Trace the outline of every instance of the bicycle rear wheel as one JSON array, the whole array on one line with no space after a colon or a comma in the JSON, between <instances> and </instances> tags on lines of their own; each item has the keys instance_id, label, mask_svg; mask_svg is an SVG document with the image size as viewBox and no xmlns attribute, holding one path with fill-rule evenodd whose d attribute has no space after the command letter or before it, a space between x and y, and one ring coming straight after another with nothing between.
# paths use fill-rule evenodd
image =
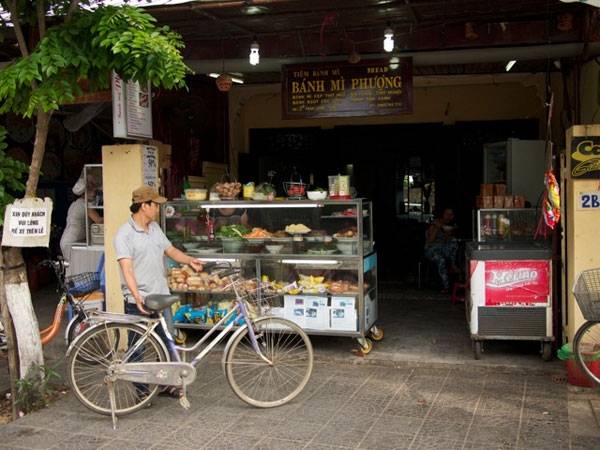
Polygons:
<instances>
[{"instance_id":1,"label":"bicycle rear wheel","mask_svg":"<svg viewBox=\"0 0 600 450\"><path fill-rule=\"evenodd\" d=\"M117 323L102 323L86 330L73 345L70 351L67 363L68 376L70 384L77 399L85 406L96 413L110 415L111 409L109 393L106 380L112 366L121 362L129 349L145 334L146 328L135 324ZM124 415L134 412L144 407L157 394L159 386L155 385L135 383L123 380L115 380L114 386L116 405L116 415ZM129 359L128 362L165 362L169 360L164 346L152 332Z\"/></svg>"},{"instance_id":2,"label":"bicycle rear wheel","mask_svg":"<svg viewBox=\"0 0 600 450\"><path fill-rule=\"evenodd\" d=\"M596 385L600 386L600 375L593 373L588 365L590 362L600 358L600 322L591 321L587 321L578 330L574 338L573 345L573 349L577 363L580 368Z\"/></svg>"},{"instance_id":3,"label":"bicycle rear wheel","mask_svg":"<svg viewBox=\"0 0 600 450\"><path fill-rule=\"evenodd\" d=\"M257 340L263 355L270 360L272 364L266 362L254 351L247 328L232 338L225 356L225 371L227 379L233 391L241 400L256 407L265 408L280 406L292 400L301 392L308 382L313 369L313 349L309 338L301 328L292 322L280 318L270 317L258 318L254 323Z\"/></svg>"}]
</instances>

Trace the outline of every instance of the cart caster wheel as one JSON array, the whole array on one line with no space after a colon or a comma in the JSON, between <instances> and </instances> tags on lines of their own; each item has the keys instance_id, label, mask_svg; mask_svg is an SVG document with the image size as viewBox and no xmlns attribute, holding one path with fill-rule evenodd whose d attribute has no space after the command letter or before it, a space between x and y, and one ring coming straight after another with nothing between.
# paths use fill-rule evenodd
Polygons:
<instances>
[{"instance_id":1,"label":"cart caster wheel","mask_svg":"<svg viewBox=\"0 0 600 450\"><path fill-rule=\"evenodd\" d=\"M384 339L384 332L383 328L377 326L373 326L370 331L370 338L374 341L378 342Z\"/></svg>"},{"instance_id":2,"label":"cart caster wheel","mask_svg":"<svg viewBox=\"0 0 600 450\"><path fill-rule=\"evenodd\" d=\"M552 358L552 343L550 342L543 342L542 345L542 359L545 361L550 361Z\"/></svg>"},{"instance_id":3,"label":"cart caster wheel","mask_svg":"<svg viewBox=\"0 0 600 450\"><path fill-rule=\"evenodd\" d=\"M185 343L187 339L187 333L182 330L176 330L175 341L175 342L177 345L181 345Z\"/></svg>"},{"instance_id":4,"label":"cart caster wheel","mask_svg":"<svg viewBox=\"0 0 600 450\"><path fill-rule=\"evenodd\" d=\"M351 351L355 356L359 356L363 357L369 354L372 350L373 346L373 342L368 338L359 338L357 340L361 348L357 349Z\"/></svg>"},{"instance_id":5,"label":"cart caster wheel","mask_svg":"<svg viewBox=\"0 0 600 450\"><path fill-rule=\"evenodd\" d=\"M481 355L483 351L483 348L482 341L473 341L473 345L474 359L478 360L481 359Z\"/></svg>"}]
</instances>

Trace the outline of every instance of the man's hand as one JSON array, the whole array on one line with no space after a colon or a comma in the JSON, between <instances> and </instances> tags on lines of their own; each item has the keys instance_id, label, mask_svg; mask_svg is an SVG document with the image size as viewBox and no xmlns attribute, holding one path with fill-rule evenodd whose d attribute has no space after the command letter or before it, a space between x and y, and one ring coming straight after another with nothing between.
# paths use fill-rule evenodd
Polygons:
<instances>
[{"instance_id":1,"label":"man's hand","mask_svg":"<svg viewBox=\"0 0 600 450\"><path fill-rule=\"evenodd\" d=\"M145 309L143 301L140 296L140 298L135 298L136 302L136 305L139 311L144 315L150 315L151 313L147 310Z\"/></svg>"},{"instance_id":2,"label":"man's hand","mask_svg":"<svg viewBox=\"0 0 600 450\"><path fill-rule=\"evenodd\" d=\"M202 272L203 268L203 263L200 261L196 259L192 258L189 263L192 268L196 271L198 272Z\"/></svg>"}]
</instances>

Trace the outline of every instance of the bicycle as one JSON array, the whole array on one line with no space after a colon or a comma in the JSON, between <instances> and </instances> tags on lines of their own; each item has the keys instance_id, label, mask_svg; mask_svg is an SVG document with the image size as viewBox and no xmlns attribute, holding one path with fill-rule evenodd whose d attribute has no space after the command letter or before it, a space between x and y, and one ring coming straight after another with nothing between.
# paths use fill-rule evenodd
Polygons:
<instances>
[{"instance_id":1,"label":"bicycle","mask_svg":"<svg viewBox=\"0 0 600 450\"><path fill-rule=\"evenodd\" d=\"M595 374L590 365L591 362L600 360L600 268L582 271L579 275L574 285L573 292L580 309L586 321L578 330L575 335L573 342L573 350L577 363L580 368L596 385L600 386L600 372Z\"/></svg>"},{"instance_id":2,"label":"bicycle","mask_svg":"<svg viewBox=\"0 0 600 450\"><path fill-rule=\"evenodd\" d=\"M190 408L185 389L195 380L197 364L239 323L239 327L230 336L225 348L222 363L227 380L234 393L243 401L255 407L266 408L280 406L294 399L308 383L313 367L313 349L310 339L302 329L293 322L274 316L263 316L253 319L250 313L252 309L262 312L268 299L261 290L259 283L256 289L248 288L238 269L218 268L219 277L229 279L227 288L235 295L233 306L200 340L190 347L176 345L161 311L179 300L176 295L150 295L145 300L145 306L155 313L158 318L121 314L95 312L90 319L93 325L78 337L69 348L67 354L67 371L71 387L78 400L89 409L97 413L111 416L115 430L117 417L138 411L146 406L157 393L159 386L173 386L182 388L181 407ZM166 346L155 331L160 326L167 338ZM184 362L186 355L196 353L191 362ZM219 334L208 342L219 329Z\"/></svg>"},{"instance_id":3,"label":"bicycle","mask_svg":"<svg viewBox=\"0 0 600 450\"><path fill-rule=\"evenodd\" d=\"M44 260L37 265L51 267L55 274L57 281L57 292L61 295L54 314L52 323L45 329L40 330L41 344L46 345L54 339L61 329L62 321L67 306L70 305L74 315L67 325L64 337L67 347L86 327L89 314L84 307L84 302L90 293L96 291L100 288L100 278L98 274L94 272L88 272L66 277L66 268L70 265L60 257L55 260ZM0 323L0 351L6 351L6 338L4 328Z\"/></svg>"}]
</instances>

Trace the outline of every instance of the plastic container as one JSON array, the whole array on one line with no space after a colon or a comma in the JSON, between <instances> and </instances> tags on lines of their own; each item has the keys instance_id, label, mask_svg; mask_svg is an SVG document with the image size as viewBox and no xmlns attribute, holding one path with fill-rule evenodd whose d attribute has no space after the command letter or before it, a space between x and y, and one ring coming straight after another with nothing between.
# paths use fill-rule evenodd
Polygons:
<instances>
[{"instance_id":1,"label":"plastic container","mask_svg":"<svg viewBox=\"0 0 600 450\"><path fill-rule=\"evenodd\" d=\"M209 192L205 189L186 189L185 192L185 196L186 200L193 201L203 201L207 199L207 192Z\"/></svg>"},{"instance_id":2,"label":"plastic container","mask_svg":"<svg viewBox=\"0 0 600 450\"><path fill-rule=\"evenodd\" d=\"M581 370L575 360L575 356L572 351L571 344L564 344L557 352L557 357L565 362L567 370L567 377L568 383L574 386L584 387L588 387L590 388L595 387L595 383ZM591 372L600 377L600 358L586 363Z\"/></svg>"},{"instance_id":3,"label":"plastic container","mask_svg":"<svg viewBox=\"0 0 600 450\"><path fill-rule=\"evenodd\" d=\"M588 387L590 388L595 387L595 383L583 372L581 370L574 359L566 360L567 373L567 377L568 383L574 386L584 387ZM586 364L590 371L600 377L600 360L596 361L591 361Z\"/></svg>"},{"instance_id":4,"label":"plastic container","mask_svg":"<svg viewBox=\"0 0 600 450\"><path fill-rule=\"evenodd\" d=\"M315 201L319 200L323 200L327 198L327 192L325 191L308 191L307 194L308 199L311 200Z\"/></svg>"}]
</instances>

